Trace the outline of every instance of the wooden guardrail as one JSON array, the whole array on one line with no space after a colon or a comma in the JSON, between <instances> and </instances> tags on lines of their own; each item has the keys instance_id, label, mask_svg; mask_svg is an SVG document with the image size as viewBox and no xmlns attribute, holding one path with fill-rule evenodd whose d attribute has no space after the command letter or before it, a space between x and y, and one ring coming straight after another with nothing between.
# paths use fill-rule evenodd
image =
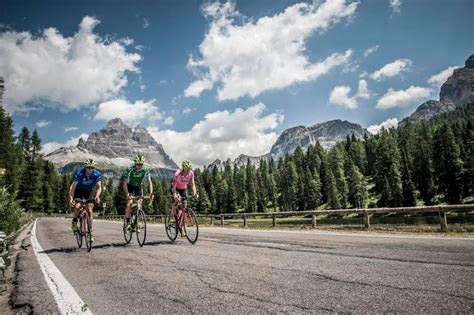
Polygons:
<instances>
[{"instance_id":1,"label":"wooden guardrail","mask_svg":"<svg viewBox=\"0 0 474 315\"><path fill-rule=\"evenodd\" d=\"M389 214L393 213L402 214L429 213L438 213L441 230L447 233L448 227L446 212L467 212L474 211L474 204L465 204L463 205L443 205L433 206L411 207L387 208L344 209L328 210L302 211L285 212L241 213L206 214L197 214L198 217L210 218L212 225L216 219L220 221L220 225L225 225L225 218L242 218L243 222L243 227L247 227L248 218L253 217L271 217L273 226L277 226L277 217L306 216L311 216L312 228L317 228L317 216L325 215L329 216L333 215L342 216L358 214L363 216L365 228L370 229L370 216L374 214ZM154 223L163 223L165 215L148 215L148 220ZM122 220L124 216L118 215L106 215L98 217L107 220Z\"/></svg>"}]
</instances>

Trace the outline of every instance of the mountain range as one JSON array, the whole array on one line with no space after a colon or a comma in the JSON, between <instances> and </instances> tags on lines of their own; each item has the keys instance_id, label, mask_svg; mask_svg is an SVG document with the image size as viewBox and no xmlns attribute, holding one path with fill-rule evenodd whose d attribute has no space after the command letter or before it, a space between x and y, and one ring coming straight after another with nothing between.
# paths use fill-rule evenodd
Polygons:
<instances>
[{"instance_id":1,"label":"mountain range","mask_svg":"<svg viewBox=\"0 0 474 315\"><path fill-rule=\"evenodd\" d=\"M78 167L81 162L87 158L95 158L103 168L109 169L116 168L123 168L131 164L131 158L134 154L139 152L145 155L148 165L156 170L165 170L166 174L179 166L170 158L163 148L148 132L145 128L138 126L133 129L125 124L121 119L115 118L107 123L105 127L99 131L91 133L86 140L81 138L76 146L63 147L46 155L46 159L51 161L63 172L69 172ZM331 120L308 127L302 126L297 126L284 130L267 154L254 157L241 154L235 160L228 159L224 162L218 159L213 162L208 166L222 167L227 163L234 164L240 166L246 164L248 160L255 165L262 159L278 159L292 152L299 146L304 149L318 141L326 149L330 149L337 141L344 140L349 134L360 138L369 132L357 124L340 120ZM399 123L404 124L408 120L416 121L429 119L439 114L451 111L461 104L474 101L474 54L465 61L465 67L454 70L453 74L441 87L439 100L430 100L420 105L414 113Z\"/></svg>"}]
</instances>

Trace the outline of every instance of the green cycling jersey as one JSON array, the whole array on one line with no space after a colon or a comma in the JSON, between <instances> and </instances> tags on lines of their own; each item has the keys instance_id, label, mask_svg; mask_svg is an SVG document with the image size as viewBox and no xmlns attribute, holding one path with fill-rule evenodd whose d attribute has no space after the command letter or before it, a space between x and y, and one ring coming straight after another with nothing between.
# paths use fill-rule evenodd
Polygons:
<instances>
[{"instance_id":1,"label":"green cycling jersey","mask_svg":"<svg viewBox=\"0 0 474 315\"><path fill-rule=\"evenodd\" d=\"M149 168L143 167L139 170L138 170L133 166L129 166L123 175L123 179L127 180L128 184L132 186L138 187L142 185L145 179L147 179L151 176L151 172Z\"/></svg>"}]
</instances>

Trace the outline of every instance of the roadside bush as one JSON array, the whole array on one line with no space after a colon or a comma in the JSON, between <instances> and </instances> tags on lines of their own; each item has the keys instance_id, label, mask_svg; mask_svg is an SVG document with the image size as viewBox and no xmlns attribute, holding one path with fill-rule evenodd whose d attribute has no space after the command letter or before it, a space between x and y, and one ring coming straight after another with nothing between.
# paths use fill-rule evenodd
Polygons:
<instances>
[{"instance_id":1,"label":"roadside bush","mask_svg":"<svg viewBox=\"0 0 474 315\"><path fill-rule=\"evenodd\" d=\"M16 230L20 227L22 221L23 215L23 211L19 206L14 196L8 192L8 190L3 186L0 190L0 230L6 232L7 235Z\"/></svg>"}]
</instances>

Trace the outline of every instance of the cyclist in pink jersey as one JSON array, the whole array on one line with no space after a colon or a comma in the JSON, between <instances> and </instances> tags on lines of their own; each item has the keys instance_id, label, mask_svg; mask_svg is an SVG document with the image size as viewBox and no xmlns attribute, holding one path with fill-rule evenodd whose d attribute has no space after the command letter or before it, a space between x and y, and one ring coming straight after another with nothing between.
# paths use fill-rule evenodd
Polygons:
<instances>
[{"instance_id":1,"label":"cyclist in pink jersey","mask_svg":"<svg viewBox=\"0 0 474 315\"><path fill-rule=\"evenodd\" d=\"M172 190L173 196L176 201L180 197L187 197L186 189L189 183L192 183L193 196L197 196L195 183L193 171L191 170L192 166L191 162L188 160L184 160L182 164L182 168L177 170L174 176Z\"/></svg>"},{"instance_id":2,"label":"cyclist in pink jersey","mask_svg":"<svg viewBox=\"0 0 474 315\"><path fill-rule=\"evenodd\" d=\"M191 170L192 166L191 162L188 160L184 160L182 163L182 168L178 169L175 174L173 179L173 183L171 189L173 195L174 201L171 212L174 216L176 214L175 210L178 205L179 200L183 197L187 197L186 189L189 183L192 183L193 196L198 198L198 193L197 195L193 171ZM181 230L181 236L185 236L186 232ZM181 216L181 209L178 214L178 217Z\"/></svg>"}]
</instances>

